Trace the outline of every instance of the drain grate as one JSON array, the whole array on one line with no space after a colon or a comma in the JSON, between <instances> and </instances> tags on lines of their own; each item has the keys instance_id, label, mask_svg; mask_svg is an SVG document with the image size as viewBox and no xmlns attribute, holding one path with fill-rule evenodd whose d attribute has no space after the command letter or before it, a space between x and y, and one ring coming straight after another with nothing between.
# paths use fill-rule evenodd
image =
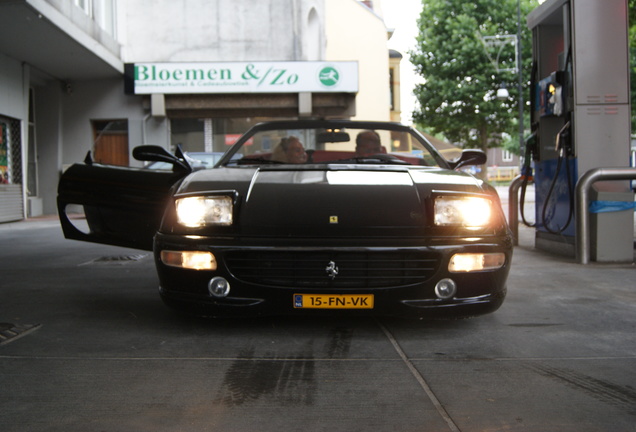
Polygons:
<instances>
[{"instance_id":1,"label":"drain grate","mask_svg":"<svg viewBox=\"0 0 636 432\"><path fill-rule=\"evenodd\" d=\"M94 264L99 265L107 264L114 265L124 265L140 261L148 255L146 254L134 254L130 255L103 256L79 265L90 265Z\"/></svg>"},{"instance_id":2,"label":"drain grate","mask_svg":"<svg viewBox=\"0 0 636 432\"><path fill-rule=\"evenodd\" d=\"M31 325L27 324L19 325L21 324L0 323L0 345L3 345L28 334L38 329L42 324L35 324Z\"/></svg>"}]
</instances>

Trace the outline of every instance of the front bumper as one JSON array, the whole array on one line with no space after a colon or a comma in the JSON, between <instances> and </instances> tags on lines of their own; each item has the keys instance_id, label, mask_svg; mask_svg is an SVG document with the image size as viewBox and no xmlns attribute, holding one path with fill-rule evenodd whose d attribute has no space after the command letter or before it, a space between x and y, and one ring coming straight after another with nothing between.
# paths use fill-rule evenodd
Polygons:
<instances>
[{"instance_id":1,"label":"front bumper","mask_svg":"<svg viewBox=\"0 0 636 432\"><path fill-rule=\"evenodd\" d=\"M464 243L456 241L451 245L440 244L424 246L409 245L371 244L352 246L339 241L337 246L314 245L300 246L288 243L274 247L262 245L272 242L165 235L160 233L155 238L155 256L160 283L160 295L166 304L181 311L200 316L239 316L332 314L393 316L408 317L471 316L493 312L501 306L506 294L506 283L512 255L512 245L509 236L491 238L487 241ZM294 296L304 294L373 296L374 304L372 309L310 309L294 307ZM473 272L452 273L448 272L448 262L453 254L466 251L495 252L504 253L506 257L504 265L496 270ZM160 261L161 250L195 250L213 252L219 267L213 271L189 270L168 266ZM457 293L449 299L441 299L435 293L435 285L444 278L451 278L457 286ZM210 293L209 284L214 277L223 277L231 286L226 297L215 297Z\"/></svg>"}]
</instances>

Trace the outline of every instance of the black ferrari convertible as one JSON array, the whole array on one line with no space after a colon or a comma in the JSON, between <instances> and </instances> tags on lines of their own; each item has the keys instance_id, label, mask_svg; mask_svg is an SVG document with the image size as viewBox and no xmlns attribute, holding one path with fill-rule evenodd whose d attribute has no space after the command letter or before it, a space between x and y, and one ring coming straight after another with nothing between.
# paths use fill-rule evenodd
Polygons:
<instances>
[{"instance_id":1,"label":"black ferrari convertible","mask_svg":"<svg viewBox=\"0 0 636 432\"><path fill-rule=\"evenodd\" d=\"M467 149L454 161L446 160L422 135L410 127L393 123L313 120L262 122L246 132L212 169L195 170L180 151L174 155L157 146L139 146L132 151L136 160L168 162L173 169L161 170L100 165L88 159L67 169L59 182L58 206L61 225L67 238L154 251L160 283L159 292L164 302L177 310L201 316L217 316L337 313L387 315L405 317L470 316L496 311L504 300L512 253L512 240L496 191L486 183L460 170L461 166L485 164L485 153ZM69 213L82 206L87 228L80 227Z\"/></svg>"}]
</instances>

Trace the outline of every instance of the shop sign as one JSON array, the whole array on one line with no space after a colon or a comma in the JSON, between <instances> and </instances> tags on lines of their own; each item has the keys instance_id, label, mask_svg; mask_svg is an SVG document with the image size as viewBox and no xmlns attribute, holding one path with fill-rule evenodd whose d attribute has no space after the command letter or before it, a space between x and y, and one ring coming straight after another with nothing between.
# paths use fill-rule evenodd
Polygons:
<instances>
[{"instance_id":1,"label":"shop sign","mask_svg":"<svg viewBox=\"0 0 636 432\"><path fill-rule=\"evenodd\" d=\"M231 146L235 144L243 135L241 134L225 134L225 145L227 146ZM244 145L248 146L253 145L253 138L249 138L244 144Z\"/></svg>"},{"instance_id":2,"label":"shop sign","mask_svg":"<svg viewBox=\"0 0 636 432\"><path fill-rule=\"evenodd\" d=\"M183 94L202 93L287 93L310 92L341 92L354 93L358 91L358 62L234 62L200 63L192 63L144 63L126 64L125 70L126 84L126 93L134 94L173 93Z\"/></svg>"}]
</instances>

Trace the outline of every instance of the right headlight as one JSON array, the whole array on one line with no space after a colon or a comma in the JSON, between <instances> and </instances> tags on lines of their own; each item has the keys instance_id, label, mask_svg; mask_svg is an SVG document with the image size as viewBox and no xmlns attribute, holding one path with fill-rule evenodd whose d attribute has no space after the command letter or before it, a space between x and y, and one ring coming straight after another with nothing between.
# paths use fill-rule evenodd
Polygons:
<instances>
[{"instance_id":1,"label":"right headlight","mask_svg":"<svg viewBox=\"0 0 636 432\"><path fill-rule=\"evenodd\" d=\"M435 199L434 210L434 224L440 226L459 226L478 229L486 226L491 222L492 206L491 200L486 198L470 196L440 196Z\"/></svg>"},{"instance_id":2,"label":"right headlight","mask_svg":"<svg viewBox=\"0 0 636 432\"><path fill-rule=\"evenodd\" d=\"M233 222L233 201L232 197L226 196L193 196L191 197L178 198L175 202L177 219L180 224L187 227L196 228L211 225L230 226Z\"/></svg>"}]
</instances>

